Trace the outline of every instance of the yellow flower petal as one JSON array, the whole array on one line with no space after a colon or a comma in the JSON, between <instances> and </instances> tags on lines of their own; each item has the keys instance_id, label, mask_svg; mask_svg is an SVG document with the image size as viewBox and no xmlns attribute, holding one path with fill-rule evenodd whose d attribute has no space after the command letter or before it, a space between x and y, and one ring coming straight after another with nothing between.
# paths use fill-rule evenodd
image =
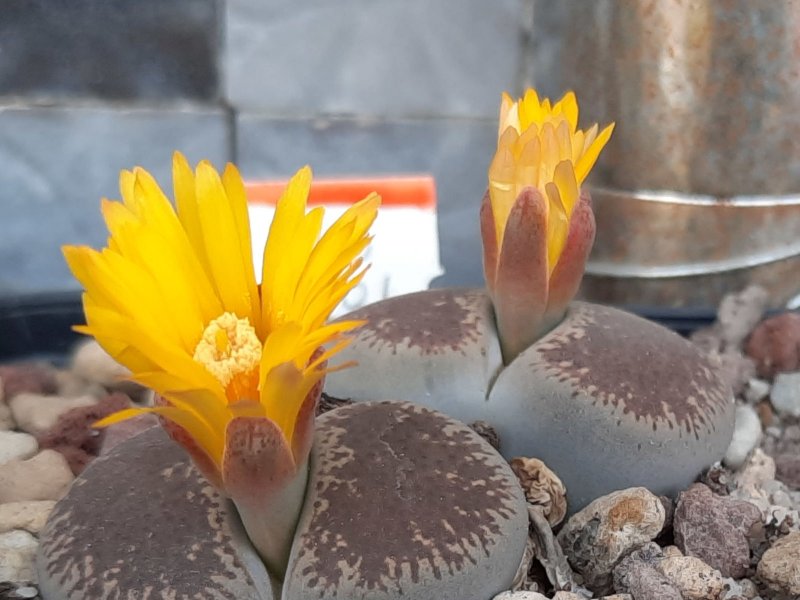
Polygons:
<instances>
[{"instance_id":1,"label":"yellow flower petal","mask_svg":"<svg viewBox=\"0 0 800 600\"><path fill-rule=\"evenodd\" d=\"M489 169L489 188L495 224L498 247L502 247L502 241L506 223L517 195L515 186L516 172L516 163L513 154L510 150L504 148L499 150L495 155Z\"/></svg>"},{"instance_id":2,"label":"yellow flower petal","mask_svg":"<svg viewBox=\"0 0 800 600\"><path fill-rule=\"evenodd\" d=\"M578 128L579 107L574 93L570 91L553 105L548 98L540 99L535 90L529 88L520 100L514 101L504 92L501 102L497 150L489 168L489 189L497 243L501 247L507 220L514 202L524 188L530 186L538 189L547 202L550 217L554 221L548 224L548 252L551 271L563 249L570 219L579 195L579 189L611 135L613 124L609 125L599 135L597 124L584 131Z\"/></svg>"},{"instance_id":3,"label":"yellow flower petal","mask_svg":"<svg viewBox=\"0 0 800 600\"><path fill-rule=\"evenodd\" d=\"M371 238L366 234L377 216L380 199L376 194L372 194L349 208L341 215L315 245L299 278L295 295L294 312L290 313L292 319L306 323L312 328L316 328L329 318L331 310L320 309L317 299L329 288L336 286L336 282L351 277L352 272L344 275L343 271L356 260L358 255L365 249Z\"/></svg>"},{"instance_id":4,"label":"yellow flower petal","mask_svg":"<svg viewBox=\"0 0 800 600\"><path fill-rule=\"evenodd\" d=\"M306 202L310 188L312 172L310 168L306 166L299 170L290 180L284 192L278 201L266 244L264 250L262 276L262 290L269 292L275 289L276 277L274 266L279 263L283 250L290 242L292 237L305 213ZM263 298L262 307L264 322L270 322L272 307L272 297L268 295Z\"/></svg>"},{"instance_id":5,"label":"yellow flower petal","mask_svg":"<svg viewBox=\"0 0 800 600\"><path fill-rule=\"evenodd\" d=\"M244 185L240 174L234 165L229 163L226 167L222 177L222 183L230 203L240 243L241 257L249 257L244 261L245 276L248 287L248 295L252 303L251 312L251 319L256 329L262 337L266 333L262 328L262 324L259 295L255 275L254 265L251 257L253 252L248 208Z\"/></svg>"},{"instance_id":6,"label":"yellow flower petal","mask_svg":"<svg viewBox=\"0 0 800 600\"><path fill-rule=\"evenodd\" d=\"M187 431L195 441L217 464L221 464L224 442L209 425L198 420L189 413L174 407L135 407L121 410L94 423L94 427L103 428L128 419L145 414L155 414L169 419Z\"/></svg>"},{"instance_id":7,"label":"yellow flower petal","mask_svg":"<svg viewBox=\"0 0 800 600\"><path fill-rule=\"evenodd\" d=\"M591 169L594 165L600 153L609 140L614 128L613 122L605 128L591 143L579 160L576 166L576 177L579 183L582 183L588 175Z\"/></svg>"},{"instance_id":8,"label":"yellow flower petal","mask_svg":"<svg viewBox=\"0 0 800 600\"><path fill-rule=\"evenodd\" d=\"M296 309L302 309L301 304L296 301L299 281L307 270L310 257L315 248L320 233L324 211L323 207L317 207L298 222L293 237L287 242L283 253L273 267L274 281L271 293L273 311L272 316L276 319L278 314L285 319L304 321L302 313L295 314ZM279 320L272 320L271 327L279 325Z\"/></svg>"},{"instance_id":9,"label":"yellow flower petal","mask_svg":"<svg viewBox=\"0 0 800 600\"><path fill-rule=\"evenodd\" d=\"M132 171L124 170L120 172L119 184L120 192L123 203L128 209L135 213L136 211L136 203L134 199L134 192L133 194L135 177Z\"/></svg>"},{"instance_id":10,"label":"yellow flower petal","mask_svg":"<svg viewBox=\"0 0 800 600\"><path fill-rule=\"evenodd\" d=\"M573 167L569 160L564 160L555 167L553 181L558 190L560 199L564 207L567 218L571 218L573 210L579 198L579 187Z\"/></svg>"},{"instance_id":11,"label":"yellow flower petal","mask_svg":"<svg viewBox=\"0 0 800 600\"><path fill-rule=\"evenodd\" d=\"M242 254L242 243L230 202L217 172L206 162L202 162L198 165L195 177L195 191L198 203L198 211L203 234L203 238L213 279L224 310L235 314L240 317L251 318L254 302L249 295L254 287L248 279L252 269L245 264L252 259L249 247L247 254Z\"/></svg>"},{"instance_id":12,"label":"yellow flower petal","mask_svg":"<svg viewBox=\"0 0 800 600\"><path fill-rule=\"evenodd\" d=\"M499 123L498 137L509 127L519 130L520 126L518 110L518 106L506 92L503 92L501 98L501 103Z\"/></svg>"},{"instance_id":13,"label":"yellow flower petal","mask_svg":"<svg viewBox=\"0 0 800 600\"><path fill-rule=\"evenodd\" d=\"M568 91L558 103L556 107L560 107L561 111L569 123L571 132L576 132L578 123L579 109L576 97L573 91Z\"/></svg>"},{"instance_id":14,"label":"yellow flower petal","mask_svg":"<svg viewBox=\"0 0 800 600\"><path fill-rule=\"evenodd\" d=\"M556 184L552 182L548 182L545 187L546 197L548 201L548 223L547 221L548 251L547 261L548 267L548 274L552 272L556 265L566 243L569 227L569 221Z\"/></svg>"},{"instance_id":15,"label":"yellow flower petal","mask_svg":"<svg viewBox=\"0 0 800 600\"><path fill-rule=\"evenodd\" d=\"M194 252L209 278L212 276L206 251L195 191L195 177L185 157L180 152L175 152L173 156L173 187L178 216Z\"/></svg>"},{"instance_id":16,"label":"yellow flower petal","mask_svg":"<svg viewBox=\"0 0 800 600\"><path fill-rule=\"evenodd\" d=\"M370 241L368 230L375 218L380 199L374 194L350 207L320 239L323 208L305 212L312 171L307 167L297 172L279 201L264 251L265 260L261 290L257 285L252 261L251 236L244 185L237 170L230 164L221 176L206 162L200 162L194 174L182 154L173 156L173 180L177 211L148 173L139 168L120 174L121 203L104 200L101 207L110 235L108 247L99 252L86 247L64 247L64 257L85 290L83 301L87 324L75 329L93 336L113 357L132 371L132 379L157 391L170 406L126 410L101 421L102 426L150 411L181 426L220 469L228 424L237 416L258 416L273 420L291 444L300 407L326 370L318 367L346 346L345 334L361 322L325 323L342 297L360 281L365 271L359 255Z\"/></svg>"}]
</instances>

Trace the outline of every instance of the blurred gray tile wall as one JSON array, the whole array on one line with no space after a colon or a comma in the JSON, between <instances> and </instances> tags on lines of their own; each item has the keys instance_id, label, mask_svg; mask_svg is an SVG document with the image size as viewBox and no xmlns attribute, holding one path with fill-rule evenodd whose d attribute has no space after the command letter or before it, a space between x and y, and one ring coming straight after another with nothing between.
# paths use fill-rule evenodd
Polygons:
<instances>
[{"instance_id":1,"label":"blurred gray tile wall","mask_svg":"<svg viewBox=\"0 0 800 600\"><path fill-rule=\"evenodd\" d=\"M305 0L3 0L0 4L0 218L0 296L77 288L62 262L59 247L65 243L103 244L105 235L98 209L101 196L117 197L117 171L139 164L151 170L169 190L170 152L180 148L194 161L206 157L220 165L229 159L238 163L246 177L286 177L307 162L321 175L430 172L437 178L442 263L447 273L438 284L481 285L477 213L494 144L497 103L502 89L515 93L534 81L551 94L560 94L557 80L539 74L556 72L553 40L561 33L564 9L562 0Z\"/></svg>"}]
</instances>

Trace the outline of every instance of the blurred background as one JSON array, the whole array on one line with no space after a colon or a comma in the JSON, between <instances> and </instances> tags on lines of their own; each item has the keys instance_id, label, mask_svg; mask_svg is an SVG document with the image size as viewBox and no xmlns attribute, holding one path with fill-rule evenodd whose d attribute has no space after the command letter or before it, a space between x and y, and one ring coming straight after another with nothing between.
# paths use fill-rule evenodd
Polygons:
<instances>
[{"instance_id":1,"label":"blurred background","mask_svg":"<svg viewBox=\"0 0 800 600\"><path fill-rule=\"evenodd\" d=\"M234 160L248 179L289 177L298 167L310 162L318 176L432 173L438 189L441 260L446 271L443 284L482 284L477 214L496 137L496 114L501 90L520 91L549 54L534 47L561 34L555 16L564 11L552 1L553 22L541 20L542 35L533 35L533 0L400 0L394 1L176 0L2 0L0 14L0 296L78 288L62 262L59 246L66 243L104 244L105 232L98 209L101 196L117 197L118 170L141 164L170 190L171 153L178 148L193 162L208 157L217 167Z\"/></svg>"},{"instance_id":2,"label":"blurred background","mask_svg":"<svg viewBox=\"0 0 800 600\"><path fill-rule=\"evenodd\" d=\"M779 0L342 0L2 0L0 14L0 298L78 288L62 261L59 247L65 243L104 244L105 234L98 207L101 196L117 197L118 170L141 164L169 190L170 155L177 148L193 162L207 157L218 166L234 160L247 179L285 178L308 162L319 176L432 173L437 186L440 259L444 272L432 285L482 285L478 209L496 140L497 108L501 90L518 94L531 84L553 98L575 88L582 108L581 123L617 121L617 129L591 180L599 232L582 291L589 298L615 304L712 309L723 295L754 281L769 288L773 307L800 300L800 65L800 1Z\"/></svg>"}]
</instances>

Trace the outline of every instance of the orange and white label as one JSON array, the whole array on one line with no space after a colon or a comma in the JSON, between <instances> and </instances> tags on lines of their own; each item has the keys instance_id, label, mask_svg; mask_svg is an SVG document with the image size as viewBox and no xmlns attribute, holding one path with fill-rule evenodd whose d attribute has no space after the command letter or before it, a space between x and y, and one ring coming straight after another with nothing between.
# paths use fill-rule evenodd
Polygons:
<instances>
[{"instance_id":1,"label":"orange and white label","mask_svg":"<svg viewBox=\"0 0 800 600\"><path fill-rule=\"evenodd\" d=\"M308 202L309 206L325 206L323 228L327 228L351 205L374 191L382 196L382 204L376 220L371 229L374 239L365 252L365 262L372 265L362 281L343 301L332 316L338 316L388 297L427 289L432 279L443 272L440 264L436 208L435 182L431 176L412 176L353 179L317 179L313 181ZM252 182L246 184L252 233L252 240L256 273L261 273L262 253L277 202L286 184L285 180L284 181Z\"/></svg>"}]
</instances>

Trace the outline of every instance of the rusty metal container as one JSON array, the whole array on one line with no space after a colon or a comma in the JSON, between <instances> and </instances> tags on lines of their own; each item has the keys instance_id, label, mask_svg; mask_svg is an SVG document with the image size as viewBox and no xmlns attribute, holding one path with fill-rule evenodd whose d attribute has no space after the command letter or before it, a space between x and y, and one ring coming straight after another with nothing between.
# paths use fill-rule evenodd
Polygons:
<instances>
[{"instance_id":1,"label":"rusty metal container","mask_svg":"<svg viewBox=\"0 0 800 600\"><path fill-rule=\"evenodd\" d=\"M715 305L726 292L755 281L769 288L773 305L785 304L800 295L800 0L572 0L568 9L568 29L562 37L560 87L575 90L581 100L582 122L615 120L618 125L591 183L598 222L598 237L585 279L584 294L591 299L617 303L671 305Z\"/></svg>"}]
</instances>

